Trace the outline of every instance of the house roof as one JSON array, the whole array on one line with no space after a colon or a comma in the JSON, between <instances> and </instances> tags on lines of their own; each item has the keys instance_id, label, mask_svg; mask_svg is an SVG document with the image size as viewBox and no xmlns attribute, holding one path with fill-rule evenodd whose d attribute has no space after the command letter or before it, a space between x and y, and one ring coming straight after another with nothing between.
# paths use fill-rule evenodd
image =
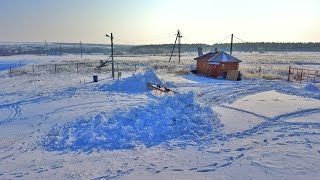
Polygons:
<instances>
[{"instance_id":1,"label":"house roof","mask_svg":"<svg viewBox=\"0 0 320 180\"><path fill-rule=\"evenodd\" d=\"M210 59L219 53L219 51L215 51L217 52L210 52L198 57L194 58L194 60L209 60Z\"/></svg>"},{"instance_id":2,"label":"house roof","mask_svg":"<svg viewBox=\"0 0 320 180\"><path fill-rule=\"evenodd\" d=\"M233 56L226 53L222 51L216 54L216 55L212 57L208 60L208 64L226 63L227 62L242 62L242 61L234 57Z\"/></svg>"}]
</instances>

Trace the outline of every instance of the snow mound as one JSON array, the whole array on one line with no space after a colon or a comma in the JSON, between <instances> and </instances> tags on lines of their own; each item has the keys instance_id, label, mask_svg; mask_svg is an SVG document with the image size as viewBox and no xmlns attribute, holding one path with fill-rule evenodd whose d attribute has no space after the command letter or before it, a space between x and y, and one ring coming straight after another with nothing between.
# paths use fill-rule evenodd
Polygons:
<instances>
[{"instance_id":1,"label":"snow mound","mask_svg":"<svg viewBox=\"0 0 320 180\"><path fill-rule=\"evenodd\" d=\"M210 107L203 107L194 102L194 93L179 94L172 96L168 96L160 97L159 100L148 104L144 106L135 107L127 112L119 112L109 119L106 118L107 112L100 113L91 119L82 118L70 123L65 124L63 127L54 127L47 136L43 139L42 144L45 149L49 151L89 151L94 149L99 150L131 149L142 146L150 147L174 140L178 140L180 144L201 143L205 137L215 138L221 135L221 129L222 125Z\"/></svg>"},{"instance_id":2,"label":"snow mound","mask_svg":"<svg viewBox=\"0 0 320 180\"><path fill-rule=\"evenodd\" d=\"M143 92L148 90L147 83L157 84L161 84L161 82L158 78L154 70L150 69L146 71L147 72L137 74L130 77L119 80L117 80L112 84L109 85L109 84L102 85L99 89L103 91L110 91L125 92L136 93Z\"/></svg>"},{"instance_id":3,"label":"snow mound","mask_svg":"<svg viewBox=\"0 0 320 180\"><path fill-rule=\"evenodd\" d=\"M314 85L309 83L310 84L307 84L304 88L306 91L315 92L319 91L319 88L318 87Z\"/></svg>"}]
</instances>

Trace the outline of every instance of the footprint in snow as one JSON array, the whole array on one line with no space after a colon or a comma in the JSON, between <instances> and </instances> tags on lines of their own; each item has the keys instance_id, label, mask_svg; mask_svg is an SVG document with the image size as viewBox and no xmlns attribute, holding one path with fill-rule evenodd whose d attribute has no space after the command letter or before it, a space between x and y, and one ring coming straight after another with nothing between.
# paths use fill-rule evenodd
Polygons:
<instances>
[{"instance_id":1,"label":"footprint in snow","mask_svg":"<svg viewBox=\"0 0 320 180\"><path fill-rule=\"evenodd\" d=\"M55 169L62 168L64 166L60 165L53 165L52 164L51 169Z\"/></svg>"},{"instance_id":2,"label":"footprint in snow","mask_svg":"<svg viewBox=\"0 0 320 180\"><path fill-rule=\"evenodd\" d=\"M24 177L24 176L30 174L28 173L24 173L18 172L16 173L12 173L11 176L12 174L15 178L19 178Z\"/></svg>"},{"instance_id":3,"label":"footprint in snow","mask_svg":"<svg viewBox=\"0 0 320 180\"><path fill-rule=\"evenodd\" d=\"M172 169L172 171L185 171L182 169Z\"/></svg>"},{"instance_id":4,"label":"footprint in snow","mask_svg":"<svg viewBox=\"0 0 320 180\"><path fill-rule=\"evenodd\" d=\"M48 171L48 169L45 169L41 167L39 168L37 168L30 170L35 172L37 173L40 173Z\"/></svg>"}]
</instances>

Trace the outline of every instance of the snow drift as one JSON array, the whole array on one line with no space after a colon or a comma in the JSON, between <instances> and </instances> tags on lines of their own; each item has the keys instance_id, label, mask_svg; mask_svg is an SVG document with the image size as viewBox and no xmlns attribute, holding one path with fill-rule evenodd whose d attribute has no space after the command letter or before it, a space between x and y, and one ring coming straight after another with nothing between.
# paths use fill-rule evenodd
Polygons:
<instances>
[{"instance_id":1,"label":"snow drift","mask_svg":"<svg viewBox=\"0 0 320 180\"><path fill-rule=\"evenodd\" d=\"M110 84L105 84L99 87L100 90L105 91L111 91L137 93L147 91L148 89L146 84L148 83L157 84L161 84L161 82L158 78L154 70L150 69L143 73L139 73L130 77L119 80L116 80L114 83Z\"/></svg>"},{"instance_id":2,"label":"snow drift","mask_svg":"<svg viewBox=\"0 0 320 180\"><path fill-rule=\"evenodd\" d=\"M303 88L307 91L314 92L318 92L319 90L320 89L316 86L310 83L308 84Z\"/></svg>"},{"instance_id":3,"label":"snow drift","mask_svg":"<svg viewBox=\"0 0 320 180\"><path fill-rule=\"evenodd\" d=\"M194 93L187 93L185 94L178 94L174 96L165 96L156 101L143 106L136 107L126 112L119 112L109 119L106 118L107 112L103 112L95 116L91 119L82 118L70 123L66 124L62 127L54 127L50 132L43 140L42 144L46 150L52 151L56 150L63 151L76 151L80 150L85 151L89 151L95 149L101 150L130 149L141 146L151 147L172 140L181 140L181 143L191 141L198 144L205 137L216 137L220 135L221 123L215 115L210 107L202 107L194 102Z\"/></svg>"}]
</instances>

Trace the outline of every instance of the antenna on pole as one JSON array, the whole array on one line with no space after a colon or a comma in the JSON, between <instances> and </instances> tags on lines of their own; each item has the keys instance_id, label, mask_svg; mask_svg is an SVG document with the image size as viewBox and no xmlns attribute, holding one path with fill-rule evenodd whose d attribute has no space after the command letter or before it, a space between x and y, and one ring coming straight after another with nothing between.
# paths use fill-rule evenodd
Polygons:
<instances>
[{"instance_id":1,"label":"antenna on pole","mask_svg":"<svg viewBox=\"0 0 320 180\"><path fill-rule=\"evenodd\" d=\"M233 45L233 34L231 34L231 44L230 51L230 55L232 55Z\"/></svg>"},{"instance_id":2,"label":"antenna on pole","mask_svg":"<svg viewBox=\"0 0 320 180\"><path fill-rule=\"evenodd\" d=\"M180 64L181 50L181 40L182 36L180 32L180 30L178 30L178 32L176 36L175 42L170 56L169 62L170 62L175 48L177 41L178 39L178 48L179 58L179 62Z\"/></svg>"}]
</instances>

